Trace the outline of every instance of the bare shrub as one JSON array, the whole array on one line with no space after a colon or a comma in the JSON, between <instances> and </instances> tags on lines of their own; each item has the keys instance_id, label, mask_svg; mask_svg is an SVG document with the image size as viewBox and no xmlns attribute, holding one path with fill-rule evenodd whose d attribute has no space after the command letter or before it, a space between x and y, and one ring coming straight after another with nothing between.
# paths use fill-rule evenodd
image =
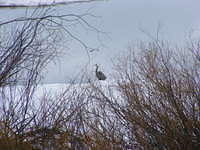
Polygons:
<instances>
[{"instance_id":1,"label":"bare shrub","mask_svg":"<svg viewBox=\"0 0 200 150\"><path fill-rule=\"evenodd\" d=\"M199 137L200 133L200 116L199 95L200 97L199 71L200 65L195 53L191 53L190 49L184 49L185 53L181 54L183 52L171 48L163 42L153 42L146 45L142 44L142 46L135 49L131 48L126 57L122 58L116 68L116 75L117 87L121 97L121 98L117 100L121 102L114 103L109 98L105 101L109 102L110 107L128 129L130 134L128 137L128 141L132 140L132 149L136 143L138 149L198 149L200 145ZM141 50L137 55L135 51Z\"/></svg>"},{"instance_id":2,"label":"bare shrub","mask_svg":"<svg viewBox=\"0 0 200 150\"><path fill-rule=\"evenodd\" d=\"M66 98L66 93L64 93L57 98L46 96L40 101L35 94L38 84L42 77L43 70L49 62L53 61L60 56L62 48L60 47L64 34L71 40L75 40L84 47L87 52L90 48L71 32L72 26L69 30L68 26L74 24L86 27L92 31L101 32L86 21L86 17L94 17L88 12L81 14L64 14L58 15L50 8L34 8L36 9L27 10L25 16L0 22L1 35L0 40L0 120L2 124L0 131L0 149L37 149L42 149L49 146L53 149L62 147L62 150L68 146L63 146L69 143L68 137L72 137L75 136L73 132L67 130L69 119L73 123L72 119L78 111L77 110L82 104L75 101L74 98L76 95ZM41 107L37 108L39 102L41 102ZM52 141L50 145L48 141ZM61 139L57 137L64 137Z\"/></svg>"},{"instance_id":3,"label":"bare shrub","mask_svg":"<svg viewBox=\"0 0 200 150\"><path fill-rule=\"evenodd\" d=\"M89 129L86 135L87 146L91 149L118 149L122 150L135 149L158 149L162 150L169 149L200 149L199 138L200 132L200 104L199 106L200 82L199 72L200 64L197 55L197 51L192 51L195 45L193 45L189 48L180 49L171 47L163 41L156 41L147 44L143 43L139 46L130 48L126 55L119 58L119 62L115 67L115 82L106 84L101 82L97 83L93 82L90 85L91 94L90 98L94 106L89 108L91 119L85 122Z\"/></svg>"}]
</instances>

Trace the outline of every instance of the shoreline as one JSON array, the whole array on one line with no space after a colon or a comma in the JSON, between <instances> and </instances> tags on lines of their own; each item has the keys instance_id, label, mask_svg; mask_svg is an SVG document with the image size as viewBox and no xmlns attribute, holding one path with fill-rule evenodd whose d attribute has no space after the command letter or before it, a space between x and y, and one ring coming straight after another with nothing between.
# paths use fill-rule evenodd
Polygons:
<instances>
[{"instance_id":1,"label":"shoreline","mask_svg":"<svg viewBox=\"0 0 200 150\"><path fill-rule=\"evenodd\" d=\"M10 9L18 8L31 7L29 8L42 7L47 7L54 6L63 5L78 4L83 3L87 3L95 1L95 0L79 0L81 1L64 1L60 2L46 3L30 4L0 4L0 8L12 8ZM96 1L100 1L98 0L96 0Z\"/></svg>"}]
</instances>

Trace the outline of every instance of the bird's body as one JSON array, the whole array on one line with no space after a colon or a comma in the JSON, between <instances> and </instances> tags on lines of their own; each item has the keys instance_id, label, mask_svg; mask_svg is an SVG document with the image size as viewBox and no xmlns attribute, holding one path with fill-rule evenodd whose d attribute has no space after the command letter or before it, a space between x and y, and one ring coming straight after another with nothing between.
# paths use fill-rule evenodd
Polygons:
<instances>
[{"instance_id":1,"label":"bird's body","mask_svg":"<svg viewBox=\"0 0 200 150\"><path fill-rule=\"evenodd\" d=\"M99 80L106 80L106 77L103 72L99 71L98 70L98 65L96 63L96 71L95 69L96 76L98 79Z\"/></svg>"}]
</instances>

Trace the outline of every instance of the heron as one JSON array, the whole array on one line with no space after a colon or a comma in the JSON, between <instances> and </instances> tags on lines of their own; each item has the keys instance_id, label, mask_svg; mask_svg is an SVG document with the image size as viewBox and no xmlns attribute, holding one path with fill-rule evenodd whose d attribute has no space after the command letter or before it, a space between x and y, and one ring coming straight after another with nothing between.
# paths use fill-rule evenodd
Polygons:
<instances>
[{"instance_id":1,"label":"heron","mask_svg":"<svg viewBox=\"0 0 200 150\"><path fill-rule=\"evenodd\" d=\"M99 66L96 64L95 63L96 68L95 73L96 71L96 76L98 79L99 80L106 80L106 77L104 73L100 71L98 71Z\"/></svg>"}]
</instances>

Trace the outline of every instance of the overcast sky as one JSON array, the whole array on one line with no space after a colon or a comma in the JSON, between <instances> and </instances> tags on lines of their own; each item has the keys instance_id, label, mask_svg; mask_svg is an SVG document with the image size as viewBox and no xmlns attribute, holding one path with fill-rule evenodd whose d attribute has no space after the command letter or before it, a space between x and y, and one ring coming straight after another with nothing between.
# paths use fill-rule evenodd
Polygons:
<instances>
[{"instance_id":1,"label":"overcast sky","mask_svg":"<svg viewBox=\"0 0 200 150\"><path fill-rule=\"evenodd\" d=\"M111 59L115 57L118 53L123 53L130 44L136 42L140 40L148 40L147 36L141 32L141 29L153 35L156 35L156 31L158 24L162 24L161 32L163 38L173 43L180 43L184 42L185 38L191 30L200 30L200 21L199 17L200 11L200 0L110 0L105 2L99 2L87 5L88 8L92 8L92 12L96 15L101 17L98 26L100 29L108 33L110 39L103 36L102 35L101 40L105 46L100 47L100 51L92 54L92 58L90 62L89 69L90 70L94 69L94 64L96 63L100 64L105 73L109 74L111 71L111 65L112 67ZM56 67L54 66L49 67L49 73L46 79L51 82L60 82L68 80L68 77L72 77L81 71L84 65L88 61L86 53L80 48L72 44L71 50L67 54ZM94 36L87 35L85 37L90 45L97 44L94 42Z\"/></svg>"},{"instance_id":2,"label":"overcast sky","mask_svg":"<svg viewBox=\"0 0 200 150\"><path fill-rule=\"evenodd\" d=\"M100 41L96 40L97 35L93 34L82 34L81 36L87 44L93 47L100 47L100 52L95 52L91 55L91 59L88 68L90 70L94 70L94 64L100 64L105 73L109 75L112 66L111 59L116 57L116 54L123 53L130 44L136 42L140 40L148 40L147 36L142 33L141 30L142 29L151 34L155 36L158 23L162 25L161 31L162 35L162 38L174 43L181 43L185 40L185 36L192 30L199 31L194 34L198 35L200 33L200 0L108 0L108 1L92 3L88 4L82 4L85 6L78 6L74 5L70 7L77 12L82 11L81 7L86 8L91 8L92 13L98 16L102 16L99 19L90 21L100 29L108 33L110 39L103 35L99 36ZM76 43L69 44L70 50L66 50L66 55L62 57L60 61L56 66L52 64L48 66L48 73L45 74L45 81L53 83L58 82L64 82L78 74L88 61L87 53ZM60 6L58 10L65 13L66 7Z\"/></svg>"}]
</instances>

